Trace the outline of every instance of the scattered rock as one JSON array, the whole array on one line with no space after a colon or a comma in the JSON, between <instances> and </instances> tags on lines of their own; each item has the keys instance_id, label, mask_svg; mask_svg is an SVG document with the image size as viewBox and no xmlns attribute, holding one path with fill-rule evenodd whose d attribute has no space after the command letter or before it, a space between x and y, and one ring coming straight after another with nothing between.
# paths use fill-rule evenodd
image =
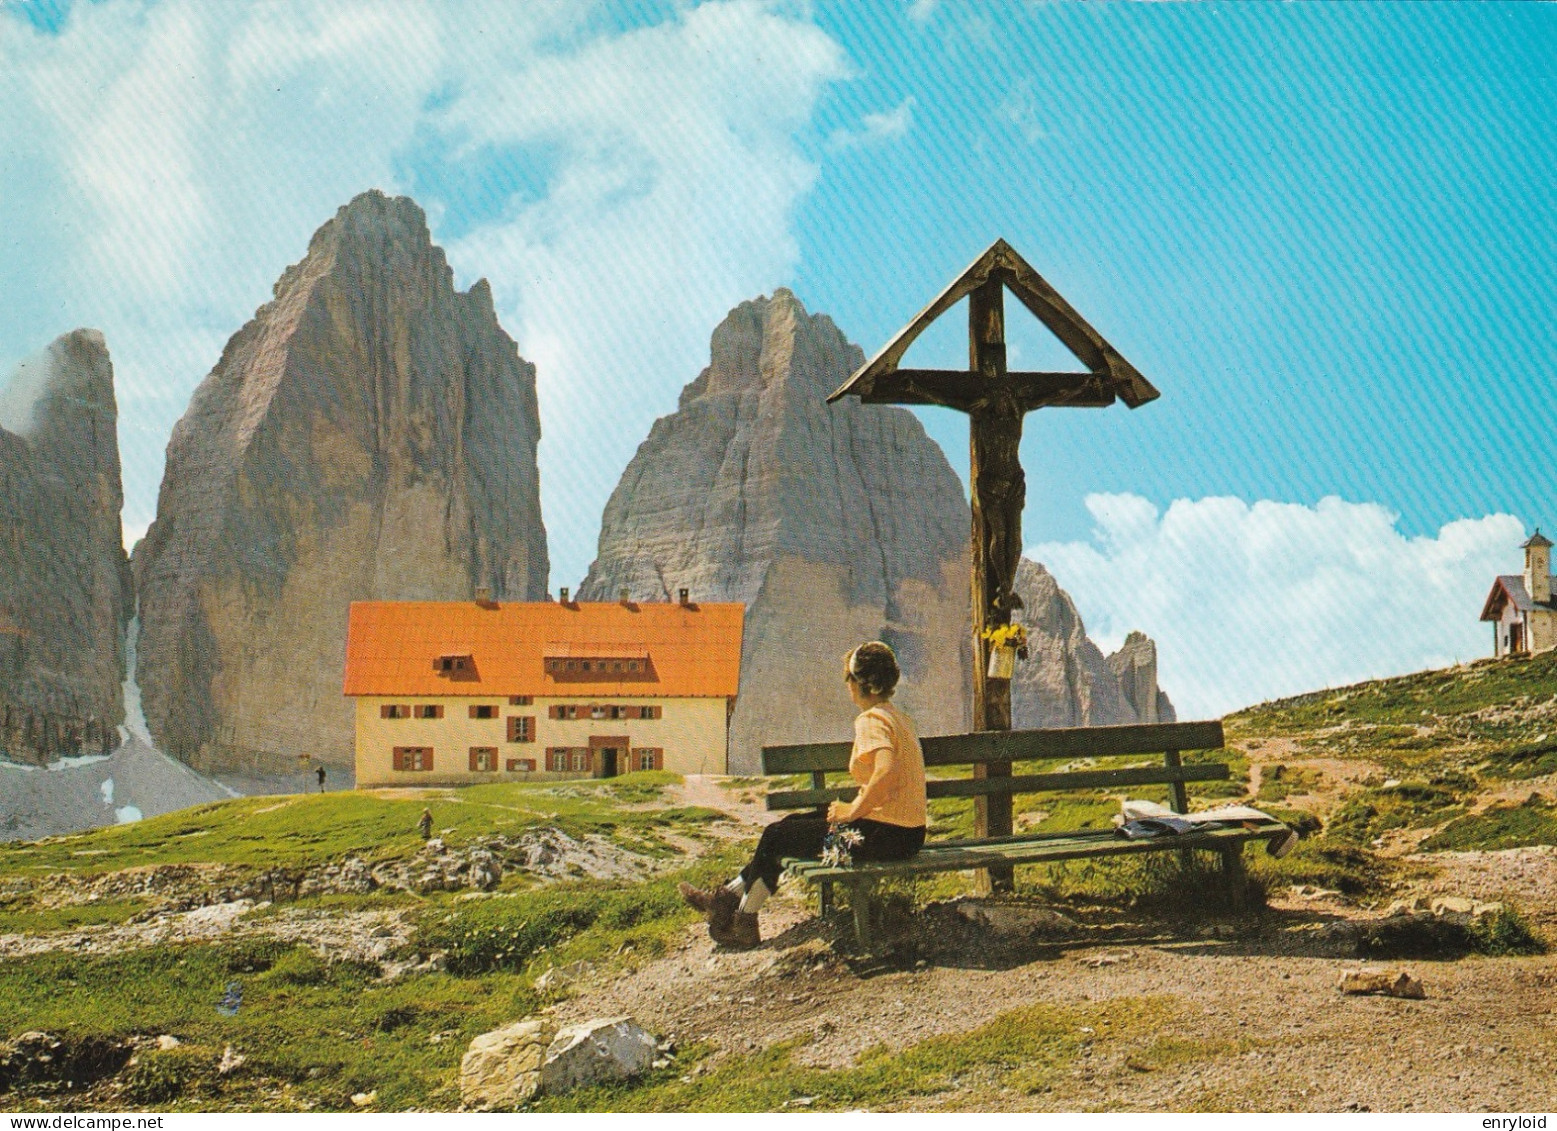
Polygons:
<instances>
[{"instance_id":1,"label":"scattered rock","mask_svg":"<svg viewBox=\"0 0 1557 1131\"><path fill-rule=\"evenodd\" d=\"M579 1086L627 1079L647 1071L658 1056L657 1039L628 1016L608 1019L594 1019L567 1027L558 1032L548 1050L540 1071L541 1088L550 1093L561 1092Z\"/></svg>"},{"instance_id":2,"label":"scattered rock","mask_svg":"<svg viewBox=\"0 0 1557 1131\"><path fill-rule=\"evenodd\" d=\"M555 993L571 985L583 977L590 965L582 960L560 967L551 967L535 980L533 989L542 993Z\"/></svg>"},{"instance_id":3,"label":"scattered rock","mask_svg":"<svg viewBox=\"0 0 1557 1131\"><path fill-rule=\"evenodd\" d=\"M460 1071L460 1091L463 1104L471 1109L514 1108L529 1102L540 1089L542 1063L556 1033L555 1023L547 1019L531 1018L476 1037L462 1059Z\"/></svg>"},{"instance_id":4,"label":"scattered rock","mask_svg":"<svg viewBox=\"0 0 1557 1131\"><path fill-rule=\"evenodd\" d=\"M233 1046L229 1044L225 1047L217 1069L218 1076L222 1078L230 1076L243 1066L247 1058L234 1050Z\"/></svg>"},{"instance_id":5,"label":"scattered rock","mask_svg":"<svg viewBox=\"0 0 1557 1131\"><path fill-rule=\"evenodd\" d=\"M156 1037L156 1047L160 1050L168 1050L180 1047L182 1043L177 1037L166 1034Z\"/></svg>"},{"instance_id":6,"label":"scattered rock","mask_svg":"<svg viewBox=\"0 0 1557 1131\"><path fill-rule=\"evenodd\" d=\"M1430 911L1433 916L1454 923L1467 926L1481 921L1486 918L1494 918L1505 910L1501 902L1483 902L1463 897L1437 897L1431 902Z\"/></svg>"},{"instance_id":7,"label":"scattered rock","mask_svg":"<svg viewBox=\"0 0 1557 1131\"><path fill-rule=\"evenodd\" d=\"M1422 983L1404 970L1389 972L1374 970L1353 970L1343 972L1339 980L1338 987L1341 993L1348 995L1376 994L1407 999L1423 999L1426 995Z\"/></svg>"},{"instance_id":8,"label":"scattered rock","mask_svg":"<svg viewBox=\"0 0 1557 1131\"><path fill-rule=\"evenodd\" d=\"M1079 930L1079 924L1074 920L1051 909L969 900L956 903L956 914L967 922L997 934L1006 935L1062 935Z\"/></svg>"},{"instance_id":9,"label":"scattered rock","mask_svg":"<svg viewBox=\"0 0 1557 1131\"><path fill-rule=\"evenodd\" d=\"M359 1107L365 1107L371 1105L376 1099L376 1089L368 1092L360 1092L353 1094L350 1098L353 1105Z\"/></svg>"}]
</instances>

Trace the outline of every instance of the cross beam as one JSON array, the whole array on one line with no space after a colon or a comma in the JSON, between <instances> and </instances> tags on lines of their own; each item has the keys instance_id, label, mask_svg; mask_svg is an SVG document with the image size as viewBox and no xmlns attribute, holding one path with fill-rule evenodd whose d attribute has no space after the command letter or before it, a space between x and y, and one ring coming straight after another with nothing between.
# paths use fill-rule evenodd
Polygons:
<instances>
[{"instance_id":1,"label":"cross beam","mask_svg":"<svg viewBox=\"0 0 1557 1131\"><path fill-rule=\"evenodd\" d=\"M997 241L827 400L853 395L865 403L937 405L969 414L970 444L974 729L1011 730L1010 680L989 678L986 629L1009 623L1012 610L1021 606L1013 587L1022 546L1021 515L1025 501L1025 476L1018 457L1025 413L1044 407L1106 407L1121 398L1132 409L1157 398L1159 392L1002 239ZM1011 372L1007 367L1003 294L1009 289L1086 367L1087 372ZM964 297L969 301L969 370L899 369L899 363L916 336ZM975 836L1004 837L1013 831L1010 793L977 797ZM1011 762L992 762L975 767L975 777L1009 777ZM1010 888L1011 869L991 868L984 874L986 887Z\"/></svg>"}]
</instances>

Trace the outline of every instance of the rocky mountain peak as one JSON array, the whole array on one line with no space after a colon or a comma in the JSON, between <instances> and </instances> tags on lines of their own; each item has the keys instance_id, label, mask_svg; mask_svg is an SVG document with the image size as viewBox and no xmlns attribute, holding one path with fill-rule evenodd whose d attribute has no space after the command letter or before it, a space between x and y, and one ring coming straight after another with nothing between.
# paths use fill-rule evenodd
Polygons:
<instances>
[{"instance_id":1,"label":"rocky mountain peak","mask_svg":"<svg viewBox=\"0 0 1557 1131\"><path fill-rule=\"evenodd\" d=\"M1155 644L1139 631L1130 633L1120 650L1106 658L1087 633L1075 604L1043 565L1023 557L1018 566L1016 589L1025 606L1017 618L1029 629L1029 659L1018 664L1012 684L1013 726L1018 729L1175 721L1174 709L1166 694L1158 688Z\"/></svg>"},{"instance_id":2,"label":"rocky mountain peak","mask_svg":"<svg viewBox=\"0 0 1557 1131\"><path fill-rule=\"evenodd\" d=\"M371 191L352 199L315 233L306 256L282 275L269 302L231 340L173 433L156 519L135 558L142 589L141 681L148 724L161 747L201 766L291 770L300 753L341 765L352 757L351 710L340 694L346 607L358 599L467 599L482 585L503 599L528 600L545 596L549 565L539 501L536 449L540 433L534 370L497 322L485 280L461 295L442 250L433 243L423 211L412 200Z\"/></svg>"},{"instance_id":3,"label":"rocky mountain peak","mask_svg":"<svg viewBox=\"0 0 1557 1131\"><path fill-rule=\"evenodd\" d=\"M12 374L0 391L0 754L31 761L112 750L122 716L122 634L133 607L133 591L122 541L122 496L112 364L101 332L82 328L63 335Z\"/></svg>"},{"instance_id":4,"label":"rocky mountain peak","mask_svg":"<svg viewBox=\"0 0 1557 1131\"><path fill-rule=\"evenodd\" d=\"M931 731L961 729L965 717L967 504L956 476L912 413L891 407L824 400L864 359L827 316L809 314L793 293L783 289L733 309L712 334L709 366L681 392L676 414L659 419L627 468L604 513L599 553L579 594L585 600L613 599L623 587L637 600L667 600L683 586L698 600L743 602L748 605L741 691L732 725L732 765L751 769L761 742L847 735L853 711L837 680L842 653L864 639L885 638L897 648L904 667L902 700Z\"/></svg>"}]
</instances>

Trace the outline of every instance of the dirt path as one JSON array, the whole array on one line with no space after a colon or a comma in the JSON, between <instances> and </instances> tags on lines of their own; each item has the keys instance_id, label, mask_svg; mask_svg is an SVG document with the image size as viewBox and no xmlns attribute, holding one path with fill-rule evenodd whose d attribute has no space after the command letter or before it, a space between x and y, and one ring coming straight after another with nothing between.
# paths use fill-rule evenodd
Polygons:
<instances>
[{"instance_id":1,"label":"dirt path","mask_svg":"<svg viewBox=\"0 0 1557 1131\"><path fill-rule=\"evenodd\" d=\"M1365 965L1354 957L1346 920L1370 915L1344 903L1281 894L1261 920L1202 920L1183 926L1145 924L1130 937L1079 927L1049 941L1029 933L1001 939L944 904L918 913L936 917L930 933L976 935L972 956L878 968L843 960L830 942L843 923L823 924L789 887L763 911L764 945L748 954L716 949L700 928L690 930L675 951L611 982L586 982L556 1010L564 1022L625 1013L682 1043L706 1040L728 1055L799 1039L796 1062L842 1068L874 1045L902 1048L936 1035L965 1033L1009 1011L1033 1005L1095 1009L1115 1003L1113 1026L1092 1026L1075 1067L1046 1093L1020 1096L985 1080L919 1102L920 1106L956 1110L1274 1110L1279 1111L1548 1110L1557 1104L1557 956L1386 964L1411 970L1427 987L1426 1001L1341 996L1335 986L1342 972ZM1557 849L1545 848L1436 855L1437 875L1421 883L1421 893L1514 899L1549 936L1557 923ZM727 789L690 780L685 797L739 816L750 812ZM1270 751L1351 783L1357 765ZM1158 1018L1132 1029L1128 1017L1141 1008Z\"/></svg>"},{"instance_id":2,"label":"dirt path","mask_svg":"<svg viewBox=\"0 0 1557 1131\"><path fill-rule=\"evenodd\" d=\"M723 784L727 779L706 775L686 775L681 784L668 787L667 796L673 805L702 807L725 813L737 821L750 826L761 827L777 819L781 814L767 812L760 799L761 789L744 789ZM743 831L742 835L751 835Z\"/></svg>"},{"instance_id":3,"label":"dirt path","mask_svg":"<svg viewBox=\"0 0 1557 1131\"><path fill-rule=\"evenodd\" d=\"M565 1021L626 1013L681 1042L709 1041L725 1052L744 1052L799 1038L799 1062L840 1068L872 1046L903 1047L936 1035L967 1032L1013 1009L1039 1004L1086 1008L1117 1002L1120 1020L1089 1035L1078 1065L1049 1093L1021 1097L987 1085L935 1096L928 1106L956 1110L1550 1110L1557 1101L1557 957L1408 963L1427 988L1426 1001L1342 997L1335 987L1341 972L1363 965L1324 940L1311 915L1292 912L1263 928L1222 926L1229 939L1167 938L1147 942L1064 945L1002 969L933 964L907 969L852 969L823 942L824 927L798 901L772 900L762 926L776 936L746 954L719 951L695 928L671 954L561 1004L557 1013ZM1165 1003L1169 1020L1130 1031L1128 1015L1150 999Z\"/></svg>"}]
</instances>

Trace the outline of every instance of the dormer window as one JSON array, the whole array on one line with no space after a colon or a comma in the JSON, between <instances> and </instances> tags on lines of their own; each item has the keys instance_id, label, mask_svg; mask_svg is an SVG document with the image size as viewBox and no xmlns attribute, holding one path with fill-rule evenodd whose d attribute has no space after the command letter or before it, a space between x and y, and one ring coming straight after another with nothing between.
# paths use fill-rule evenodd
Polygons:
<instances>
[{"instance_id":1,"label":"dormer window","mask_svg":"<svg viewBox=\"0 0 1557 1131\"><path fill-rule=\"evenodd\" d=\"M580 656L578 645L556 644L547 647L556 649L543 656L543 670L555 679L576 680L591 682L652 679L652 665L646 653L629 647L618 653L610 646L589 646L590 654Z\"/></svg>"},{"instance_id":2,"label":"dormer window","mask_svg":"<svg viewBox=\"0 0 1557 1131\"><path fill-rule=\"evenodd\" d=\"M459 675L471 673L474 669L473 657L468 654L445 654L438 657L435 663L435 669L442 675Z\"/></svg>"}]
</instances>

